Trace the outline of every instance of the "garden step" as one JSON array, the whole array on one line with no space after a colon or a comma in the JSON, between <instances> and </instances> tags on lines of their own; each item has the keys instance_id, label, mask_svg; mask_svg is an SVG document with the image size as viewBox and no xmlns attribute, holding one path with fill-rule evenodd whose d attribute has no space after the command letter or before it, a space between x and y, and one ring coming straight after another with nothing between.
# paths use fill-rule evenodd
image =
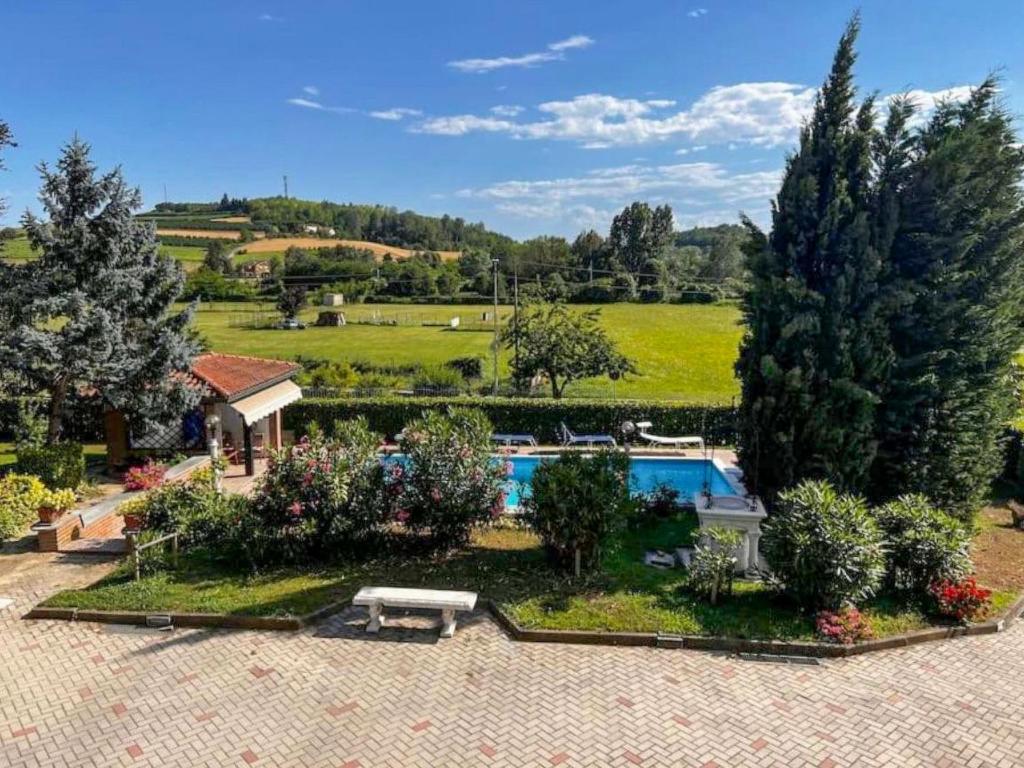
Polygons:
<instances>
[{"instance_id":1,"label":"garden step","mask_svg":"<svg viewBox=\"0 0 1024 768\"><path fill-rule=\"evenodd\" d=\"M60 552L79 554L112 555L123 554L128 552L126 538L79 538L68 543L61 548Z\"/></svg>"}]
</instances>

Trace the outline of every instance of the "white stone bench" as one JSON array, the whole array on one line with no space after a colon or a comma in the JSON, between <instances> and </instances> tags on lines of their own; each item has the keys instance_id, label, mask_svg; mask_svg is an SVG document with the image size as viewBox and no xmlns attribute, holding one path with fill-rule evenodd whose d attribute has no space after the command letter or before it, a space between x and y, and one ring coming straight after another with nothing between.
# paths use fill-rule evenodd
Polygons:
<instances>
[{"instance_id":1,"label":"white stone bench","mask_svg":"<svg viewBox=\"0 0 1024 768\"><path fill-rule=\"evenodd\" d=\"M456 624L455 619L455 611L471 611L476 604L477 594L472 592L390 587L362 587L353 599L353 605L368 607L370 619L366 631L372 633L378 633L385 620L383 608L430 609L440 610L442 614L442 622L441 637L449 638L453 636Z\"/></svg>"}]
</instances>

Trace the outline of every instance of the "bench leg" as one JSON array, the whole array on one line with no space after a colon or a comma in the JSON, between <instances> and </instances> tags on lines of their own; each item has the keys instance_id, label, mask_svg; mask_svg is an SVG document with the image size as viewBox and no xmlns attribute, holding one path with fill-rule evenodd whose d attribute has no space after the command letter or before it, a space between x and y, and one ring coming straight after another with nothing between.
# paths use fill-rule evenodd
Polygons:
<instances>
[{"instance_id":1,"label":"bench leg","mask_svg":"<svg viewBox=\"0 0 1024 768\"><path fill-rule=\"evenodd\" d=\"M369 606L369 621L365 630L369 633L378 633L381 627L385 622L385 618L383 614L383 607L381 603L376 603Z\"/></svg>"},{"instance_id":2,"label":"bench leg","mask_svg":"<svg viewBox=\"0 0 1024 768\"><path fill-rule=\"evenodd\" d=\"M440 636L444 638L449 638L453 637L456 628L455 611L451 609L444 609L442 612L442 626Z\"/></svg>"}]
</instances>

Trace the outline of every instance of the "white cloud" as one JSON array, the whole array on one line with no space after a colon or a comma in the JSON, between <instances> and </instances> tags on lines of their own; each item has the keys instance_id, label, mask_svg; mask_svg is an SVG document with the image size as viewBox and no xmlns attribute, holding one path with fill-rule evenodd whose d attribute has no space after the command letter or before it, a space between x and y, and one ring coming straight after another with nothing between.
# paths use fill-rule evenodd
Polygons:
<instances>
[{"instance_id":1,"label":"white cloud","mask_svg":"<svg viewBox=\"0 0 1024 768\"><path fill-rule=\"evenodd\" d=\"M288 104L299 107L313 110L344 114L352 113L358 111L352 108L345 107L327 106L318 101L313 100L301 97L291 98L285 100Z\"/></svg>"},{"instance_id":2,"label":"white cloud","mask_svg":"<svg viewBox=\"0 0 1024 768\"><path fill-rule=\"evenodd\" d=\"M303 92L312 96L318 96L320 92L318 87L311 85L307 85L302 88Z\"/></svg>"},{"instance_id":3,"label":"white cloud","mask_svg":"<svg viewBox=\"0 0 1024 768\"><path fill-rule=\"evenodd\" d=\"M421 110L402 107L395 107L387 110L369 112L369 116L379 119L391 121L399 121L406 117L420 116L423 114Z\"/></svg>"},{"instance_id":4,"label":"white cloud","mask_svg":"<svg viewBox=\"0 0 1024 768\"><path fill-rule=\"evenodd\" d=\"M708 10L705 8L697 8L688 12L687 15L692 18L699 18L707 14Z\"/></svg>"},{"instance_id":5,"label":"white cloud","mask_svg":"<svg viewBox=\"0 0 1024 768\"><path fill-rule=\"evenodd\" d=\"M516 67L525 68L534 67L547 62L556 61L565 59L564 51L588 47L594 43L593 39L585 35L574 35L566 39L549 44L544 51L527 53L516 56L503 56L491 58L472 58L450 61L448 66L463 72L480 74L508 67Z\"/></svg>"},{"instance_id":6,"label":"white cloud","mask_svg":"<svg viewBox=\"0 0 1024 768\"><path fill-rule=\"evenodd\" d=\"M257 20L264 22L278 22L283 20L282 17L275 16L269 13L263 13L258 16Z\"/></svg>"},{"instance_id":7,"label":"white cloud","mask_svg":"<svg viewBox=\"0 0 1024 768\"><path fill-rule=\"evenodd\" d=\"M784 82L751 82L711 88L687 108L667 114L663 111L676 105L669 99L641 100L594 93L577 96L569 100L544 102L536 108L545 115L542 119L521 121L468 114L428 118L412 128L416 132L452 136L459 136L478 131L503 133L517 139L573 141L588 149L647 144L675 139L711 144L750 145L765 147L776 147L794 142L801 126L813 107L816 88ZM967 87L959 86L939 91L912 91L911 96L930 109L939 98L962 98L968 91Z\"/></svg>"},{"instance_id":8,"label":"white cloud","mask_svg":"<svg viewBox=\"0 0 1024 768\"><path fill-rule=\"evenodd\" d=\"M493 114L506 117L515 117L524 111L524 107L517 105L497 105L490 108L490 110Z\"/></svg>"}]
</instances>

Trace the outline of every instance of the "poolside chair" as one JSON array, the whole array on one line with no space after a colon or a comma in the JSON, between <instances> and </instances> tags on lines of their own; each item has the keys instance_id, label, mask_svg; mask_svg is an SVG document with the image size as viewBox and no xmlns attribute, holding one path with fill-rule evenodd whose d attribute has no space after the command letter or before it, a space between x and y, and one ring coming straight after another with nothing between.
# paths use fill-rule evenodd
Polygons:
<instances>
[{"instance_id":1,"label":"poolside chair","mask_svg":"<svg viewBox=\"0 0 1024 768\"><path fill-rule=\"evenodd\" d=\"M636 423L639 436L653 446L668 446L677 448L692 447L703 451L705 447L703 438L698 436L674 436L676 437L654 435L649 432L653 425L652 422L646 421Z\"/></svg>"},{"instance_id":2,"label":"poolside chair","mask_svg":"<svg viewBox=\"0 0 1024 768\"><path fill-rule=\"evenodd\" d=\"M561 421L560 426L563 439L563 444L567 446L584 445L591 447L595 445L608 445L616 448L617 443L613 436L609 434L574 434L565 423Z\"/></svg>"},{"instance_id":3,"label":"poolside chair","mask_svg":"<svg viewBox=\"0 0 1024 768\"><path fill-rule=\"evenodd\" d=\"M508 447L525 445L526 446L534 447L538 446L538 442L532 434L524 433L495 433L491 435L491 441Z\"/></svg>"}]
</instances>

